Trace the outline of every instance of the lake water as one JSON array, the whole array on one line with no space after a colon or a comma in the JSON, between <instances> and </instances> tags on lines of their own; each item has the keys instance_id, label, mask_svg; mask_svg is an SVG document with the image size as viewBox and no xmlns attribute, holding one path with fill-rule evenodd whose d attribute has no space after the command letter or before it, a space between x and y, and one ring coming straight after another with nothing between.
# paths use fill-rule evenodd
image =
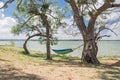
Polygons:
<instances>
[{"instance_id":1,"label":"lake water","mask_svg":"<svg viewBox=\"0 0 120 80\"><path fill-rule=\"evenodd\" d=\"M98 54L98 56L116 56L116 55L120 56L120 41L99 41L98 44L99 49ZM60 49L71 48L75 48L81 45L82 44L84 43L81 41L58 41L58 44L50 47L53 49ZM32 50L43 51L41 52L46 52L46 45L44 44L40 44L40 42L38 41L29 41L27 44L28 49ZM67 55L80 56L82 52L82 47L74 51ZM24 42L25 41L14 41L15 45L18 47L22 47ZM11 41L0 41L0 45L10 45L11 43ZM52 50L50 51L53 53L54 53Z\"/></svg>"}]
</instances>

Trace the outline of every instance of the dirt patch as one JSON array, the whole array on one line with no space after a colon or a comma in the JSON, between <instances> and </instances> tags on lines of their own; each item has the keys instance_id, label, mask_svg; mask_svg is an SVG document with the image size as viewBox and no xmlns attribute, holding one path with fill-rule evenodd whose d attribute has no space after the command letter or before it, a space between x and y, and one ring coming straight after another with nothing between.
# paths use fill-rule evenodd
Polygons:
<instances>
[{"instance_id":1,"label":"dirt patch","mask_svg":"<svg viewBox=\"0 0 120 80\"><path fill-rule=\"evenodd\" d=\"M54 61L46 61L46 63L42 64L43 63L38 63L26 62L16 61L4 59L0 59L0 79L3 80L107 80L119 80L120 69L119 65L117 66L111 65L119 62L116 60L104 60L102 61L103 65L96 66L90 65L85 65L77 62L72 64L67 63L67 60L66 62L60 61L58 63Z\"/></svg>"}]
</instances>

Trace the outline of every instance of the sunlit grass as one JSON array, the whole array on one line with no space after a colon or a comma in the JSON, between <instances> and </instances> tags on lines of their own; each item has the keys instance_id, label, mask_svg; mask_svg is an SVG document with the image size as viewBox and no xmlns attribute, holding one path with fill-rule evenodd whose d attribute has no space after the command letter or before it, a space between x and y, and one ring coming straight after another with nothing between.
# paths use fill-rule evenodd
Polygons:
<instances>
[{"instance_id":1,"label":"sunlit grass","mask_svg":"<svg viewBox=\"0 0 120 80\"><path fill-rule=\"evenodd\" d=\"M24 49L12 46L0 46L0 57L5 56L9 58L11 58L17 60L23 61L26 62L24 61L29 62L37 62L38 63L46 61L46 53L43 53L39 51L30 51L30 55L23 54L25 53L24 50ZM60 61L58 60L64 61L79 60L81 59L78 57L67 56L65 55L52 54L52 57L53 61Z\"/></svg>"},{"instance_id":2,"label":"sunlit grass","mask_svg":"<svg viewBox=\"0 0 120 80\"><path fill-rule=\"evenodd\" d=\"M0 55L1 59L3 55L4 56L9 59L9 58L13 58L12 59L26 62L35 62L39 63L43 62L47 62L46 59L46 53L43 53L39 51L30 51L30 55L23 54L25 53L23 48L20 48L12 46L0 46ZM65 55L52 54L52 57L53 61L68 61L79 60L80 61L81 60L80 57L67 56ZM99 60L120 60L120 56L101 56L103 57L99 57L98 56Z\"/></svg>"}]
</instances>

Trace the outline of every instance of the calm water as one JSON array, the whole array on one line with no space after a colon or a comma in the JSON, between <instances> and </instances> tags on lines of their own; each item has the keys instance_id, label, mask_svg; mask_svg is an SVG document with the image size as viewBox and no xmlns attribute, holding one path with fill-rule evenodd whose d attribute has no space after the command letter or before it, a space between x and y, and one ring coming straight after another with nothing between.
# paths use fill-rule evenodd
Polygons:
<instances>
[{"instance_id":1,"label":"calm water","mask_svg":"<svg viewBox=\"0 0 120 80\"><path fill-rule=\"evenodd\" d=\"M98 56L109 56L112 55L110 56L119 55L120 57L120 41L99 41L98 44L99 49L98 54ZM84 43L81 41L59 41L57 45L51 46L52 49L60 49L71 48L75 48ZM28 49L32 50L36 50L44 52L46 52L46 48L45 44L41 44L37 41L29 41L27 45ZM67 55L69 55L80 56L82 52L82 47L74 51ZM15 45L18 47L22 47L24 42L25 41L14 41ZM10 45L11 43L11 41L0 41L0 45ZM52 53L55 53L52 51L51 49Z\"/></svg>"}]
</instances>

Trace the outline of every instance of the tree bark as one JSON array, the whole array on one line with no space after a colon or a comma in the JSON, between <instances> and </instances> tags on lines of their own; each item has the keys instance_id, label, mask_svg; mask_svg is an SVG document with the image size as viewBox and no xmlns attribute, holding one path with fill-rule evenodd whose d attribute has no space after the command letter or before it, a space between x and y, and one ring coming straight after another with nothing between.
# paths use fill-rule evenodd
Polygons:
<instances>
[{"instance_id":1,"label":"tree bark","mask_svg":"<svg viewBox=\"0 0 120 80\"><path fill-rule=\"evenodd\" d=\"M49 36L50 33L48 25L46 28L46 42L47 54L47 58L45 59L50 60L52 59L50 52L50 37L49 39L50 35Z\"/></svg>"},{"instance_id":2,"label":"tree bark","mask_svg":"<svg viewBox=\"0 0 120 80\"><path fill-rule=\"evenodd\" d=\"M52 60L51 54L50 51L50 25L47 19L47 17L44 13L40 13L42 14L39 14L42 20L43 25L46 27L46 45L47 51L47 55L46 59L48 60Z\"/></svg>"},{"instance_id":3,"label":"tree bark","mask_svg":"<svg viewBox=\"0 0 120 80\"><path fill-rule=\"evenodd\" d=\"M94 33L94 25L96 18L98 14L97 13L95 14L96 16L94 19L92 16L89 22L88 26L87 28L84 22L83 16L85 16L81 13L83 12L80 12L74 0L67 0L67 1L70 5L74 13L74 19L82 35L84 43L84 46L82 54L82 62L84 63L99 64L100 63L97 58L97 54L98 50L97 44Z\"/></svg>"},{"instance_id":4,"label":"tree bark","mask_svg":"<svg viewBox=\"0 0 120 80\"><path fill-rule=\"evenodd\" d=\"M43 35L40 33L36 34L33 35L28 37L25 41L23 45L24 51L25 49L25 54L29 55L30 53L28 49L27 48L27 42L32 38L36 36L41 36L46 37L46 35Z\"/></svg>"},{"instance_id":5,"label":"tree bark","mask_svg":"<svg viewBox=\"0 0 120 80\"><path fill-rule=\"evenodd\" d=\"M88 37L88 38L84 40L84 47L82 53L82 62L85 63L98 64L100 64L99 59L98 61L97 56L98 48L97 43L93 37L93 39L90 37Z\"/></svg>"},{"instance_id":6,"label":"tree bark","mask_svg":"<svg viewBox=\"0 0 120 80\"><path fill-rule=\"evenodd\" d=\"M24 51L25 49L25 54L29 55L30 53L28 49L27 48L27 43L30 38L27 38L24 43L23 45Z\"/></svg>"}]
</instances>

